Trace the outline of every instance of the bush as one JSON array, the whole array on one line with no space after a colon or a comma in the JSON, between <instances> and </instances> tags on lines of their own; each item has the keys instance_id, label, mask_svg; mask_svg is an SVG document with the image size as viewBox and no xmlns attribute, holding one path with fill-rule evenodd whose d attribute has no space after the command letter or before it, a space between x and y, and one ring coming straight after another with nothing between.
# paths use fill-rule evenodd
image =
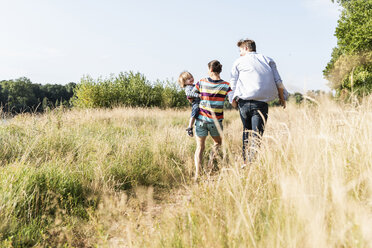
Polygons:
<instances>
[{"instance_id":1,"label":"bush","mask_svg":"<svg viewBox=\"0 0 372 248\"><path fill-rule=\"evenodd\" d=\"M164 82L158 81L153 84L149 82L143 74L130 72L124 72L115 77L111 76L105 79L99 78L95 80L89 76L82 77L80 84L77 85L72 103L75 106L85 108L109 108L117 106L144 107L159 107L163 108L184 107L188 105L188 102L184 93L177 84L168 80Z\"/></svg>"}]
</instances>

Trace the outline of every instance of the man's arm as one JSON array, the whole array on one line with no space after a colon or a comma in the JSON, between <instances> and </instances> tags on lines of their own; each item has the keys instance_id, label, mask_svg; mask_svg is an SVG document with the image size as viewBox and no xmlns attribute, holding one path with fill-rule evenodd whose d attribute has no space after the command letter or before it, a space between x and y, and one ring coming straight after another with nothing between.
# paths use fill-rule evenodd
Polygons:
<instances>
[{"instance_id":1,"label":"man's arm","mask_svg":"<svg viewBox=\"0 0 372 248\"><path fill-rule=\"evenodd\" d=\"M230 86L231 90L232 90L230 94L228 94L229 100L230 103L233 104L235 92L237 84L237 83L239 76L239 71L237 67L237 63L235 62L232 67L231 72Z\"/></svg>"},{"instance_id":2,"label":"man's arm","mask_svg":"<svg viewBox=\"0 0 372 248\"><path fill-rule=\"evenodd\" d=\"M284 88L278 88L279 96L280 104L284 107L282 108L286 108L286 102L284 96Z\"/></svg>"},{"instance_id":3,"label":"man's arm","mask_svg":"<svg viewBox=\"0 0 372 248\"><path fill-rule=\"evenodd\" d=\"M283 84L280 76L277 69L276 64L271 58L269 64L272 70L274 78L274 80L278 90L279 99L281 104L284 107L282 108L286 108L286 103L284 95L284 86Z\"/></svg>"},{"instance_id":4,"label":"man's arm","mask_svg":"<svg viewBox=\"0 0 372 248\"><path fill-rule=\"evenodd\" d=\"M230 86L227 92L227 96L229 100L229 101L232 106L232 107L236 109L237 107L237 102L233 99L233 95L234 94L232 90L231 91L231 87ZM234 100L231 102L230 101L230 99L232 99Z\"/></svg>"},{"instance_id":5,"label":"man's arm","mask_svg":"<svg viewBox=\"0 0 372 248\"><path fill-rule=\"evenodd\" d=\"M277 69L276 64L271 58L269 64L269 65L271 68L273 73L275 84L276 82L277 88L283 88L284 90L284 84L283 86L282 80L279 74Z\"/></svg>"}]
</instances>

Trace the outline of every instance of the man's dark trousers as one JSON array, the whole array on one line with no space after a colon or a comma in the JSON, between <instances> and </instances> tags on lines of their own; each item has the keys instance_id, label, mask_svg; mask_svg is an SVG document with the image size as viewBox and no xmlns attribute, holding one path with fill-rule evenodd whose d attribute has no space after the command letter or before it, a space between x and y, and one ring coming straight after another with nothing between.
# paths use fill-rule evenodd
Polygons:
<instances>
[{"instance_id":1,"label":"man's dark trousers","mask_svg":"<svg viewBox=\"0 0 372 248\"><path fill-rule=\"evenodd\" d=\"M243 142L243 154L244 162L246 162L247 156L247 152L246 150L249 146L248 153L248 161L251 162L254 157L255 151L259 146L260 139L263 134L265 126L268 116L268 104L264 102L252 100L245 100L239 99L238 104L240 115L243 125L243 134L242 138Z\"/></svg>"}]
</instances>

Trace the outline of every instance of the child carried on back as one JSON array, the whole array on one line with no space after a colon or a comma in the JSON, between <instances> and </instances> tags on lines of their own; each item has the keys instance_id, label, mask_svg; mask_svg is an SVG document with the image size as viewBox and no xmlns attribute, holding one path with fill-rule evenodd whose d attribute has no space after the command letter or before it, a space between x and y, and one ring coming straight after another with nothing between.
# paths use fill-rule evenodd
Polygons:
<instances>
[{"instance_id":1,"label":"child carried on back","mask_svg":"<svg viewBox=\"0 0 372 248\"><path fill-rule=\"evenodd\" d=\"M194 79L191 73L186 71L185 71L180 74L180 75L178 79L178 82L182 89L183 88L184 88L187 99L191 102L192 106L192 110L188 128L186 129L187 133L190 137L193 137L193 126L197 117L198 117L199 113L199 108L200 98L199 94L192 91L194 87Z\"/></svg>"}]
</instances>

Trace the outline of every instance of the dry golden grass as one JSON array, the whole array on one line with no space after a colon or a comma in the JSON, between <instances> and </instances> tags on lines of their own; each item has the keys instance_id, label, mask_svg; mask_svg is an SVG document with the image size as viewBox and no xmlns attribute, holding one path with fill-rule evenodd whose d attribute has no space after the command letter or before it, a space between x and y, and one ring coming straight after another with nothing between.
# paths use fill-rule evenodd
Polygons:
<instances>
[{"instance_id":1,"label":"dry golden grass","mask_svg":"<svg viewBox=\"0 0 372 248\"><path fill-rule=\"evenodd\" d=\"M103 243L110 247L310 247L372 247L372 175L371 170L372 160L372 103L371 98L356 106L339 105L324 98L317 103L299 106L290 104L286 110L275 108L270 109L270 114L259 159L249 169L240 170L241 159L240 152L241 124L236 111L226 113L224 141L224 154L229 158L222 161L222 169L212 177L206 177L198 184L190 184L168 197L168 202L155 205L150 201L146 206L146 199L152 199L144 190L141 202L147 207L138 211L126 211L128 204L122 201L119 207L123 212L113 217L108 215L107 209L118 209L113 203L118 202L114 198L106 199L110 206L98 210L100 223L114 223L118 226L110 230Z\"/></svg>"},{"instance_id":2,"label":"dry golden grass","mask_svg":"<svg viewBox=\"0 0 372 248\"><path fill-rule=\"evenodd\" d=\"M30 127L43 126L51 144L60 144L51 137L58 136L63 145L58 149L40 152L31 148L23 153L19 152L30 165L47 157L58 163L57 157L62 153L68 168L86 172L89 179L82 184L92 188L99 197L98 206L88 211L89 218L85 221L69 222L71 227L56 231L62 238L54 239L56 246L99 247L372 247L372 124L372 97L355 106L334 103L326 98L314 103L300 106L290 103L286 109L274 108L269 109L269 118L258 158L249 168L241 169L241 123L237 111L227 111L225 115L222 154L219 164L220 170L211 176L204 175L198 184L192 183L194 140L187 137L185 132L189 111L120 108L112 110L74 110L59 114L53 113L38 117L21 116L11 121L11 125ZM121 166L129 166L127 161L134 161L136 166L143 163L158 174L154 179L149 176L144 179L138 176L143 170L116 171ZM120 187L121 177L128 173L136 180L144 180L133 184L131 190ZM147 151L151 153L150 159L138 161L134 158ZM18 136L20 142L33 141L39 149L47 149L36 142L37 138L24 139ZM4 168L19 163L11 160L9 153L4 153L8 161ZM16 149L16 143L8 149ZM72 140L65 141L70 135ZM210 138L207 147L212 144Z\"/></svg>"}]
</instances>

